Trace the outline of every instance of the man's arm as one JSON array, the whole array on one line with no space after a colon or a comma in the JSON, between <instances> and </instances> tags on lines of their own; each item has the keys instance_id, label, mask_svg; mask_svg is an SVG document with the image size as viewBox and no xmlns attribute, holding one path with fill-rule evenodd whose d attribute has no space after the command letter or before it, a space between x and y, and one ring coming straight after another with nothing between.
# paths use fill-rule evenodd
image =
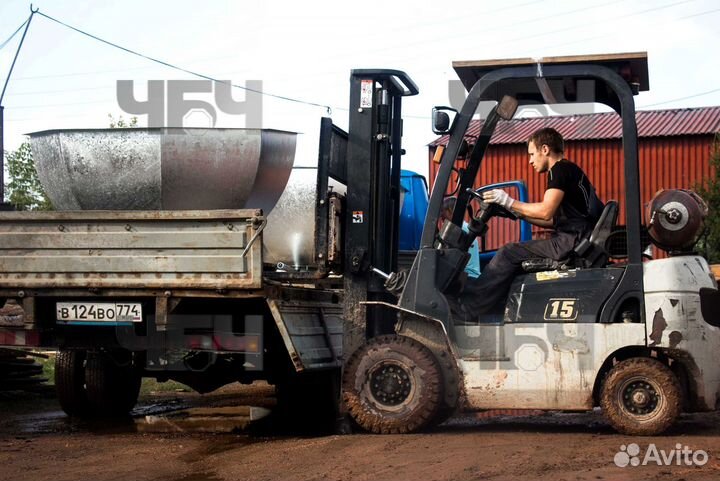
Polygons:
<instances>
[{"instance_id":1,"label":"man's arm","mask_svg":"<svg viewBox=\"0 0 720 481\"><path fill-rule=\"evenodd\" d=\"M556 188L546 189L542 202L534 203L527 203L516 200L510 206L511 211L518 214L523 217L528 221L536 225L544 227L552 226L553 218L564 196L564 191Z\"/></svg>"},{"instance_id":2,"label":"man's arm","mask_svg":"<svg viewBox=\"0 0 720 481\"><path fill-rule=\"evenodd\" d=\"M517 214L519 218L528 222L531 224L541 227L546 228L550 228L554 227L553 222L552 220L548 221L541 219L529 217L518 214Z\"/></svg>"}]
</instances>

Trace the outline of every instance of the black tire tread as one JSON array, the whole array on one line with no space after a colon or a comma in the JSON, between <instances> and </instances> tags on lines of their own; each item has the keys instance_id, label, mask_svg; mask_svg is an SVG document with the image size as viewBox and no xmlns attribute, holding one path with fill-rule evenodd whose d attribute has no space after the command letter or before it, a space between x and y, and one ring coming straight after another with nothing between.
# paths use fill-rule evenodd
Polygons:
<instances>
[{"instance_id":1,"label":"black tire tread","mask_svg":"<svg viewBox=\"0 0 720 481\"><path fill-rule=\"evenodd\" d=\"M443 377L437 361L430 350L418 342L407 337L392 335L387 335L373 338L351 355L347 362L343 382L343 400L353 420L361 427L370 432L378 434L403 434L419 431L431 425L438 414L443 401ZM390 418L384 416L361 398L360 393L355 392L354 385L356 377L364 374L357 372L363 357L379 347L394 349L413 359L427 374L423 379L425 388L421 396L420 406L404 418Z\"/></svg>"},{"instance_id":2,"label":"black tire tread","mask_svg":"<svg viewBox=\"0 0 720 481\"><path fill-rule=\"evenodd\" d=\"M119 417L127 415L133 408L137 402L140 390L141 378L138 372L130 366L124 367L118 366L106 355L102 353L89 353L85 369L86 387L90 407L95 415L101 417Z\"/></svg>"},{"instance_id":3,"label":"black tire tread","mask_svg":"<svg viewBox=\"0 0 720 481\"><path fill-rule=\"evenodd\" d=\"M56 356L55 363L54 381L58 400L63 411L68 415L74 417L81 417L90 415L90 406L85 387L85 370L84 363L86 356L85 351L75 350L59 350Z\"/></svg>"},{"instance_id":4,"label":"black tire tread","mask_svg":"<svg viewBox=\"0 0 720 481\"><path fill-rule=\"evenodd\" d=\"M681 412L683 401L683 392L679 381L673 372L663 363L655 359L639 357L625 360L618 363L610 370L604 381L601 395L600 404L604 414L614 429L623 434L647 436L660 434L669 428L676 420ZM665 407L663 411L649 422L640 423L624 414L617 404L614 388L622 383L623 379L630 376L637 376L638 374L652 378L659 386L665 399Z\"/></svg>"}]
</instances>

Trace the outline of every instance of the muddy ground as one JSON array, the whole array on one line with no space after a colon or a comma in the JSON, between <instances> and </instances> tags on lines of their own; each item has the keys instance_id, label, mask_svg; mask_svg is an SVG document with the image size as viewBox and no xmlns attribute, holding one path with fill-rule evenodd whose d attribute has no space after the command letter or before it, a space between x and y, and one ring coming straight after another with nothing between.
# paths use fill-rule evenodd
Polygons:
<instances>
[{"instance_id":1,"label":"muddy ground","mask_svg":"<svg viewBox=\"0 0 720 481\"><path fill-rule=\"evenodd\" d=\"M272 388L263 385L248 387L234 386L206 396L188 393L151 393L143 396L131 419L116 423L69 421L60 410L51 390L39 393L4 393L0 395L0 480L275 480L467 480L471 479L586 480L628 480L645 479L678 480L720 479L720 417L717 413L688 415L664 437L632 438L614 433L598 413L580 414L555 413L529 416L494 416L460 415L426 434L381 436L367 434L311 436L279 433L266 427L251 427L230 433L197 431L203 427L172 432L172 428L147 425L144 421L148 415L162 418L175 409L200 406L209 407L249 404L272 407ZM618 468L613 461L620 448L631 443L640 444L642 458L650 442L668 453L678 444L708 453L705 466L657 465Z\"/></svg>"}]
</instances>

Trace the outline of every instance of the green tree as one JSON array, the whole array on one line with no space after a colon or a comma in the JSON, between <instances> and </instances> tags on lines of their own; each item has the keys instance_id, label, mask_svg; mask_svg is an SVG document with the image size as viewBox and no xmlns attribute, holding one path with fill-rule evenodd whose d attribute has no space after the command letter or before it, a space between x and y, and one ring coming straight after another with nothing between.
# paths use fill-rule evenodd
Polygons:
<instances>
[{"instance_id":1,"label":"green tree","mask_svg":"<svg viewBox=\"0 0 720 481\"><path fill-rule=\"evenodd\" d=\"M704 199L708 206L709 210L709 214L706 220L706 231L698 246L699 251L705 253L710 263L720 263L720 134L716 134L709 161L711 169L711 175L695 186L696 192Z\"/></svg>"},{"instance_id":2,"label":"green tree","mask_svg":"<svg viewBox=\"0 0 720 481\"><path fill-rule=\"evenodd\" d=\"M116 120L112 114L107 114L110 121L109 126L114 129L115 128L132 128L138 126L138 118L135 116L131 117L127 122L120 114Z\"/></svg>"},{"instance_id":3,"label":"green tree","mask_svg":"<svg viewBox=\"0 0 720 481\"><path fill-rule=\"evenodd\" d=\"M5 189L8 200L19 210L53 210L52 204L47 197L39 180L33 159L30 144L27 140L15 151L6 154L6 161L8 176L8 182ZM108 113L110 128L127 128L138 127L138 117L132 117L127 121L120 115L117 119Z\"/></svg>"},{"instance_id":4,"label":"green tree","mask_svg":"<svg viewBox=\"0 0 720 481\"><path fill-rule=\"evenodd\" d=\"M37 175L29 142L25 140L17 150L6 153L6 161L8 177L8 182L6 185L6 195L9 202L14 205L17 210L52 210L52 205L46 195Z\"/></svg>"}]
</instances>

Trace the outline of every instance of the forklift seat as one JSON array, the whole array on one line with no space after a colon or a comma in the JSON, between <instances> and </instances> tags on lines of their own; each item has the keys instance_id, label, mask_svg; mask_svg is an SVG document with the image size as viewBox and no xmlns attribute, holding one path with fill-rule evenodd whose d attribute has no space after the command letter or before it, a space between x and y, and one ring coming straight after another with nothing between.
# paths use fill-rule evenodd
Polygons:
<instances>
[{"instance_id":1,"label":"forklift seat","mask_svg":"<svg viewBox=\"0 0 720 481\"><path fill-rule=\"evenodd\" d=\"M567 259L556 261L552 259L544 258L526 260L522 264L523 270L528 273L559 269L578 268L604 267L608 263L609 255L605 246L606 241L616 224L618 213L618 201L610 200L606 204L600 217L590 235L582 239Z\"/></svg>"},{"instance_id":2,"label":"forklift seat","mask_svg":"<svg viewBox=\"0 0 720 481\"><path fill-rule=\"evenodd\" d=\"M603 267L608 264L609 255L606 249L606 241L616 224L618 213L618 203L614 199L607 202L603 211L590 236L582 240L575 248L573 254L576 259L582 260L580 267Z\"/></svg>"}]
</instances>

